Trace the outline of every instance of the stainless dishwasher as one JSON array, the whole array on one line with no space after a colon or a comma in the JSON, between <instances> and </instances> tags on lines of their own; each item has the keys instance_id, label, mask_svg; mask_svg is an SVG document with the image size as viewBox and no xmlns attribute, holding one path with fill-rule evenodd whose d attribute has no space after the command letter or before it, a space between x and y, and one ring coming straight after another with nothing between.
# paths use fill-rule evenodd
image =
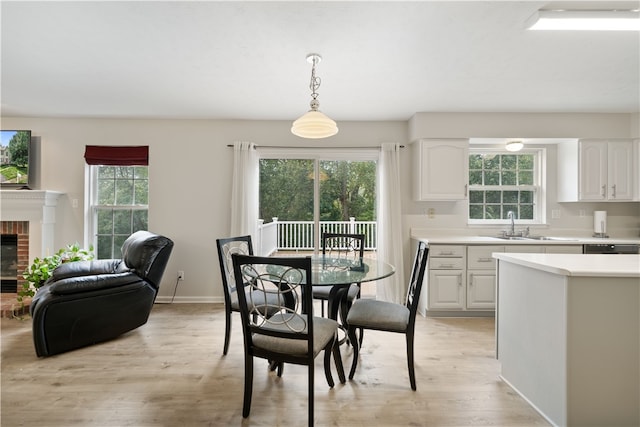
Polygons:
<instances>
[{"instance_id":1,"label":"stainless dishwasher","mask_svg":"<svg viewBox=\"0 0 640 427\"><path fill-rule=\"evenodd\" d=\"M586 254L638 254L640 245L636 244L609 244L603 243L601 244L587 244L583 245L583 253Z\"/></svg>"}]
</instances>

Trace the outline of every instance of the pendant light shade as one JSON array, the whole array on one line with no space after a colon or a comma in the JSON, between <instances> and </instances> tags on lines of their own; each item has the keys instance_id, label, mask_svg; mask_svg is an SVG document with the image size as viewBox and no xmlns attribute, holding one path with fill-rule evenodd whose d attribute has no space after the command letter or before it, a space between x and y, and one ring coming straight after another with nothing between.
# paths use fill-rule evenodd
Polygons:
<instances>
[{"instance_id":1,"label":"pendant light shade","mask_svg":"<svg viewBox=\"0 0 640 427\"><path fill-rule=\"evenodd\" d=\"M295 135L305 138L314 139L320 139L332 136L338 133L338 128L335 122L323 113L319 111L310 110L294 122L290 131Z\"/></svg>"},{"instance_id":2,"label":"pendant light shade","mask_svg":"<svg viewBox=\"0 0 640 427\"><path fill-rule=\"evenodd\" d=\"M320 61L322 57L318 54L308 54L306 60L312 64L312 69L310 85L311 93L312 98L310 104L311 109L306 113L295 121L292 126L291 131L294 135L304 138L313 139L319 139L329 137L338 133L338 128L335 122L323 113L319 111L319 102L317 99L318 95L317 90L320 86L321 80L315 73L316 66Z\"/></svg>"}]
</instances>

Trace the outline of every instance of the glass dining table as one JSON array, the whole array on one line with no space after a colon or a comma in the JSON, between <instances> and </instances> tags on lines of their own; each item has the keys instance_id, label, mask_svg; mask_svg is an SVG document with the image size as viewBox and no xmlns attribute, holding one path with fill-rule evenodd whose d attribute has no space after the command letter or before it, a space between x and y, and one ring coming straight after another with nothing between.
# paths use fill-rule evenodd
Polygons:
<instances>
[{"instance_id":1,"label":"glass dining table","mask_svg":"<svg viewBox=\"0 0 640 427\"><path fill-rule=\"evenodd\" d=\"M350 285L355 283L359 284L372 281L381 280L394 274L395 270L394 266L377 258L370 258L366 257L353 259L345 258L338 258L321 255L314 255L312 258L312 286L332 286L328 300L328 316L334 320L338 320L338 313L341 305L347 303L347 296ZM347 334L343 324L341 325L341 329ZM341 342L346 341L342 338Z\"/></svg>"},{"instance_id":2,"label":"glass dining table","mask_svg":"<svg viewBox=\"0 0 640 427\"><path fill-rule=\"evenodd\" d=\"M312 264L312 277L311 284L314 286L332 286L328 302L328 313L330 318L338 321L338 312L340 305L345 302L350 284L369 282L383 279L394 274L396 270L394 266L382 260L370 257L354 258L332 257L320 254L311 256Z\"/></svg>"}]
</instances>

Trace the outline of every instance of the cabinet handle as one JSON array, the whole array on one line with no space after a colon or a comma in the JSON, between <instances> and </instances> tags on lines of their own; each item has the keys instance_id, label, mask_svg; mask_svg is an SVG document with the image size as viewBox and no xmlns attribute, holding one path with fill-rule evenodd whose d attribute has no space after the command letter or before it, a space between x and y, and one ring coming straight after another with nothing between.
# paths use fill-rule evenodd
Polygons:
<instances>
[{"instance_id":1,"label":"cabinet handle","mask_svg":"<svg viewBox=\"0 0 640 427\"><path fill-rule=\"evenodd\" d=\"M492 258L478 258L477 262L491 262L492 260Z\"/></svg>"},{"instance_id":2,"label":"cabinet handle","mask_svg":"<svg viewBox=\"0 0 640 427\"><path fill-rule=\"evenodd\" d=\"M445 255L452 255L454 254L453 251L441 251L438 255L444 256Z\"/></svg>"},{"instance_id":3,"label":"cabinet handle","mask_svg":"<svg viewBox=\"0 0 640 427\"><path fill-rule=\"evenodd\" d=\"M602 188L601 192L601 196L604 198L606 198L606 185L603 185Z\"/></svg>"},{"instance_id":4,"label":"cabinet handle","mask_svg":"<svg viewBox=\"0 0 640 427\"><path fill-rule=\"evenodd\" d=\"M441 263L440 268L445 269L453 269L454 267L454 265L452 264L442 264Z\"/></svg>"},{"instance_id":5,"label":"cabinet handle","mask_svg":"<svg viewBox=\"0 0 640 427\"><path fill-rule=\"evenodd\" d=\"M612 185L612 197L615 198L616 196L616 184Z\"/></svg>"},{"instance_id":6,"label":"cabinet handle","mask_svg":"<svg viewBox=\"0 0 640 427\"><path fill-rule=\"evenodd\" d=\"M469 279L469 285L472 286L473 284L473 274L474 273L470 274Z\"/></svg>"}]
</instances>

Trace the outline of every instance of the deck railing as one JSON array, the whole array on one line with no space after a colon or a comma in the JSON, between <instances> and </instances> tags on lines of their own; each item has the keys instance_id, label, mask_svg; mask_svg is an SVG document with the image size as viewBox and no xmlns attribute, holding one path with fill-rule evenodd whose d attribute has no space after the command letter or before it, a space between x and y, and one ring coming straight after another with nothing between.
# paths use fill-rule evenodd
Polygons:
<instances>
[{"instance_id":1,"label":"deck railing","mask_svg":"<svg viewBox=\"0 0 640 427\"><path fill-rule=\"evenodd\" d=\"M265 224L263 220L259 220L256 246L256 252L260 255L268 255L277 251L309 251L314 249L314 221L280 221L274 217L271 222ZM377 221L356 221L354 217L348 221L320 221L320 233L327 232L338 233L365 234L365 250L377 250Z\"/></svg>"}]
</instances>

